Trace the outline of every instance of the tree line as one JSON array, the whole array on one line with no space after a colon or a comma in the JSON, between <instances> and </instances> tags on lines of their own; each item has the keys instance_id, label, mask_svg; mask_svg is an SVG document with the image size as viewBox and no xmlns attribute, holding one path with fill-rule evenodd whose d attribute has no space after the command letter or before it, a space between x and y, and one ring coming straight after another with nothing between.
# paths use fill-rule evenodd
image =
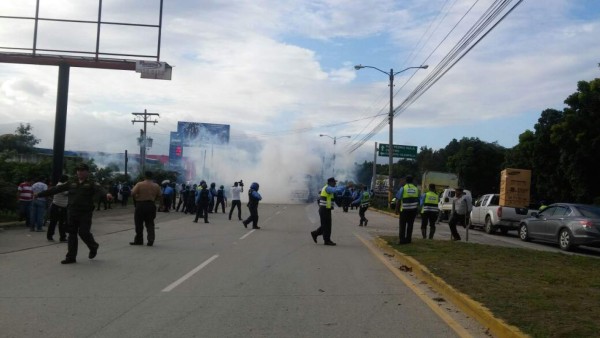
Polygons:
<instances>
[{"instance_id":1,"label":"tree line","mask_svg":"<svg viewBox=\"0 0 600 338\"><path fill-rule=\"evenodd\" d=\"M500 189L500 172L506 168L530 169L532 173L531 192L531 200L535 203L543 200L547 202L573 202L600 205L600 178L597 159L600 155L600 78L589 81L578 81L577 91L567 97L564 102L566 106L563 110L549 108L541 112L539 119L532 130L526 130L520 135L518 144L511 148L506 148L494 142L490 143L476 138L464 137L460 140L454 139L445 147L436 151L425 146L421 147L416 160L400 160L393 164L392 169L393 177L401 177L411 174L418 182L425 171L453 172L459 175L460 184L472 191L474 196L489 193L498 193ZM370 182L373 162L366 162L355 165L359 182ZM388 175L388 165L376 165L377 174Z\"/></svg>"}]
</instances>

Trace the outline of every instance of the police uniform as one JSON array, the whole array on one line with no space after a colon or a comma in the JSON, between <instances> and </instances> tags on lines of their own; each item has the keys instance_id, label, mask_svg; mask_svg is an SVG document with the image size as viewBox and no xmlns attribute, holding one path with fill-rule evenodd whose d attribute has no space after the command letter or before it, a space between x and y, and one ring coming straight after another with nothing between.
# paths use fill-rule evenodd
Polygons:
<instances>
[{"instance_id":1,"label":"police uniform","mask_svg":"<svg viewBox=\"0 0 600 338\"><path fill-rule=\"evenodd\" d=\"M439 198L436 192L431 190L431 187L429 191L422 195L421 212L421 217L422 221L421 228L423 239L427 238L427 224L430 228L429 239L433 239L434 234L436 230L436 222L438 215L439 211L438 206Z\"/></svg>"},{"instance_id":2,"label":"police uniform","mask_svg":"<svg viewBox=\"0 0 600 338\"><path fill-rule=\"evenodd\" d=\"M322 188L318 202L319 208L320 224L319 228L311 232L311 236L314 242L317 243L317 237L322 235L325 243L325 245L333 246L337 245L331 239L332 221L331 212L334 208L334 196L338 189L335 188L336 182L335 178L332 177L327 180L327 184Z\"/></svg>"},{"instance_id":3,"label":"police uniform","mask_svg":"<svg viewBox=\"0 0 600 338\"><path fill-rule=\"evenodd\" d=\"M258 214L258 206L259 202L263 197L258 193L259 183L253 182L250 187L249 192L248 190L249 201L247 205L250 213L250 215L243 223L244 227L247 227L248 224L251 223L253 224L252 229L259 229L261 228L257 225L259 217Z\"/></svg>"},{"instance_id":4,"label":"police uniform","mask_svg":"<svg viewBox=\"0 0 600 338\"><path fill-rule=\"evenodd\" d=\"M363 190L360 193L359 198L351 203L358 205L359 209L359 211L360 221L359 226L367 226L368 220L365 216L365 213L368 208L370 204L370 198L371 196L369 192L363 186Z\"/></svg>"},{"instance_id":5,"label":"police uniform","mask_svg":"<svg viewBox=\"0 0 600 338\"><path fill-rule=\"evenodd\" d=\"M157 209L156 206L156 201L161 201L162 194L160 186L151 180L152 176L152 172L146 172L145 180L136 184L131 192L136 202L135 205L134 217L135 231L136 234L133 242L130 242L130 245L143 245L143 234L144 226L145 224L147 235L147 245L152 247L155 240L155 221Z\"/></svg>"},{"instance_id":6,"label":"police uniform","mask_svg":"<svg viewBox=\"0 0 600 338\"><path fill-rule=\"evenodd\" d=\"M202 181L197 188L196 195L195 203L196 201L196 214L195 218L193 222L197 223L199 217L204 217L204 223L209 223L208 219L209 205L211 199L212 199L210 191L207 187L206 182Z\"/></svg>"},{"instance_id":7,"label":"police uniform","mask_svg":"<svg viewBox=\"0 0 600 338\"><path fill-rule=\"evenodd\" d=\"M99 245L95 240L91 232L92 216L95 205L95 197L101 194L106 194L106 191L95 181L86 177L85 179L81 180L77 178L70 180L65 184L56 186L38 194L41 197L53 195L65 191L69 191L68 206L68 212L67 233L69 233L68 242L68 251L65 259L60 263L65 264L75 263L78 250L78 235L90 250L89 255L90 260L96 256ZM89 172L89 167L85 164L81 164L77 166L77 172L84 171Z\"/></svg>"},{"instance_id":8,"label":"police uniform","mask_svg":"<svg viewBox=\"0 0 600 338\"><path fill-rule=\"evenodd\" d=\"M399 244L405 244L410 243L412 239L412 234L414 222L418 211L418 205L419 201L418 188L412 184L412 178L407 178L407 182L399 191L397 197L399 201L400 205L399 230ZM397 205L396 209L398 209Z\"/></svg>"}]
</instances>

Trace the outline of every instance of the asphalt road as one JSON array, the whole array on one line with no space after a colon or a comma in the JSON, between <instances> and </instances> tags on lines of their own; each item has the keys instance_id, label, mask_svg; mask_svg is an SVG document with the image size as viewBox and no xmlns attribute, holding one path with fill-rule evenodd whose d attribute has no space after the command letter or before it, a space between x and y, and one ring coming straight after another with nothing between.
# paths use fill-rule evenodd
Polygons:
<instances>
[{"instance_id":1,"label":"asphalt road","mask_svg":"<svg viewBox=\"0 0 600 338\"><path fill-rule=\"evenodd\" d=\"M0 232L0 337L326 337L487 337L486 328L461 313L408 273L400 279L382 259L383 255L368 243L374 235L397 234L397 218L377 212L367 212L369 227L358 227L358 215L356 209L344 214L339 208L334 211L333 239L339 245L331 247L313 243L309 233L319 223L316 205L277 205L261 204L259 208L261 230L245 229L239 221L229 221L224 214L211 214L208 224L192 222L192 216L179 213L159 213L157 220L157 238L154 247L128 245L134 236L131 207L96 212L92 231L100 245L98 256L92 260L87 259L88 249L81 243L77 264L60 265L66 251L66 243L47 243L44 233L33 233L24 228L13 228ZM436 239L450 239L447 227L441 224Z\"/></svg>"}]
</instances>

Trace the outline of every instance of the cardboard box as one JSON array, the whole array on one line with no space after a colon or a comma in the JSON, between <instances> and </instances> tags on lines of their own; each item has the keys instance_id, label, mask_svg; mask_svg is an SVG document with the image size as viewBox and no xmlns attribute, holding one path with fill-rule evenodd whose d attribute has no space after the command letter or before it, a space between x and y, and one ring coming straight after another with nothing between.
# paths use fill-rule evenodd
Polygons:
<instances>
[{"instance_id":1,"label":"cardboard box","mask_svg":"<svg viewBox=\"0 0 600 338\"><path fill-rule=\"evenodd\" d=\"M520 207L528 207L530 203L531 170L507 168L501 171L500 194L500 199L499 203L501 206Z\"/></svg>"}]
</instances>

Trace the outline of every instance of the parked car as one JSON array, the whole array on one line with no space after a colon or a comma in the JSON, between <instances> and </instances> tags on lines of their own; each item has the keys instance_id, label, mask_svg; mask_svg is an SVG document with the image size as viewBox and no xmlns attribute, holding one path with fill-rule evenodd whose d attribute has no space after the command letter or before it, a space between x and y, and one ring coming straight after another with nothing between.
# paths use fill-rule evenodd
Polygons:
<instances>
[{"instance_id":1,"label":"parked car","mask_svg":"<svg viewBox=\"0 0 600 338\"><path fill-rule=\"evenodd\" d=\"M564 203L556 203L549 206L538 213L534 213L532 217L524 219L520 224L519 231L519 236L522 241L538 240L557 243L561 249L567 251L572 249L579 245L585 245L596 246L600 245L600 207L591 205Z\"/></svg>"},{"instance_id":2,"label":"parked car","mask_svg":"<svg viewBox=\"0 0 600 338\"><path fill-rule=\"evenodd\" d=\"M476 200L470 215L470 225L473 227L482 227L487 234L494 234L499 228L502 234L506 234L510 230L518 230L522 219L532 216L537 210L499 205L500 198L499 194L486 194Z\"/></svg>"}]
</instances>

